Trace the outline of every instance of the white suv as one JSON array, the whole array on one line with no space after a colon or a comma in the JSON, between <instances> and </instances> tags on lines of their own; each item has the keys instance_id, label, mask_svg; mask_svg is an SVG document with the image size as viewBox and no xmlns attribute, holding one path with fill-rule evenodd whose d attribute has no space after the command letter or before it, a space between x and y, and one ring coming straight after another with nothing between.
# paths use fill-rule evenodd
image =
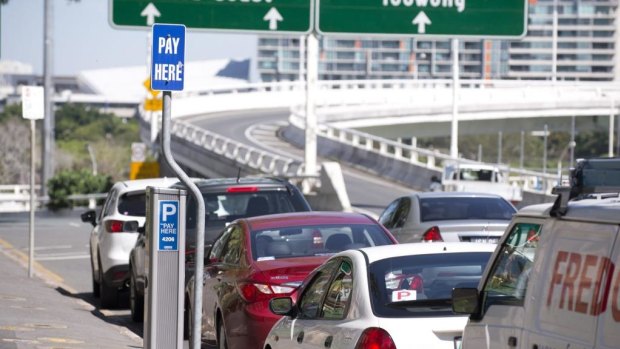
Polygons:
<instances>
[{"instance_id":1,"label":"white suv","mask_svg":"<svg viewBox=\"0 0 620 349\"><path fill-rule=\"evenodd\" d=\"M84 222L92 223L93 227L90 237L90 247L93 293L94 297L101 297L101 308L114 308L118 306L119 300L119 290L127 287L129 280L128 268L129 262L129 254L138 237L138 228L144 226L146 213L145 191L148 186L166 188L178 182L177 178L156 178L116 182L109 192L99 216L93 210L85 212L81 217Z\"/></svg>"}]
</instances>

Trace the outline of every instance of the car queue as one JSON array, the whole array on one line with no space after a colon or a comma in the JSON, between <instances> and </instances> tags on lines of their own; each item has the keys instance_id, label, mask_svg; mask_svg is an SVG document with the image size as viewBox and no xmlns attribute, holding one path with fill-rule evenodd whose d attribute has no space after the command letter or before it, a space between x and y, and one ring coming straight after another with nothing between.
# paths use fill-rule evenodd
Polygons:
<instances>
[{"instance_id":1,"label":"car queue","mask_svg":"<svg viewBox=\"0 0 620 349\"><path fill-rule=\"evenodd\" d=\"M413 194L391 202L377 220L365 214L311 211L304 209L280 212L266 209L260 213L226 218L218 236L205 253L201 342L223 348L248 348L269 349L297 347L316 348L476 348L480 347L555 348L591 343L594 348L618 348L617 335L611 331L620 300L617 289L610 286L620 278L613 268L617 263L618 208L617 193L612 199L562 205L559 211L582 212L565 223L557 223L558 203L535 209L528 207L518 211L502 197L487 194L435 192ZM537 246L545 240L545 233L559 240L563 230L576 232L578 226L594 232L599 228L606 232L599 238L584 235L572 237L591 249L566 242L560 252L549 240L544 257L538 258ZM193 274L187 274L185 293L185 336L193 333L190 313L193 309ZM245 205L261 192L246 185L234 193L246 195ZM132 303L132 318L139 322L142 309ZM90 213L82 218L97 226L106 215L102 214L95 221ZM586 331L577 331L578 323L593 321ZM93 293L102 292L93 271ZM225 205L216 200L211 213L222 210ZM603 218L584 218L603 209ZM122 229L138 231L132 223L123 225ZM543 307L557 316L540 315ZM606 321L594 321L599 316L605 316ZM534 290L545 297L531 296ZM586 226L584 221L593 221L592 226ZM132 284L125 281L118 288Z\"/></svg>"}]
</instances>

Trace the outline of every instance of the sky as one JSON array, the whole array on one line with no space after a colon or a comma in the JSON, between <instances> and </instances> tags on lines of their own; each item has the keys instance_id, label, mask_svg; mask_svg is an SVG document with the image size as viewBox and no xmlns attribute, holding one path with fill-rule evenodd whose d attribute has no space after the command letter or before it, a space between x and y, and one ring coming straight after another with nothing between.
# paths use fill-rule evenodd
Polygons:
<instances>
[{"instance_id":1,"label":"sky","mask_svg":"<svg viewBox=\"0 0 620 349\"><path fill-rule=\"evenodd\" d=\"M83 70L143 65L147 65L147 40L148 30L116 29L110 25L108 12L109 0L82 0L75 2L64 0L53 0L53 75L74 75ZM0 37L0 61L18 61L29 64L33 67L35 73L43 73L43 28L44 0L9 0L8 4L1 6ZM192 61L227 58L254 58L256 54L256 36L249 34L231 34L211 33L188 30L186 37L186 61Z\"/></svg>"}]
</instances>

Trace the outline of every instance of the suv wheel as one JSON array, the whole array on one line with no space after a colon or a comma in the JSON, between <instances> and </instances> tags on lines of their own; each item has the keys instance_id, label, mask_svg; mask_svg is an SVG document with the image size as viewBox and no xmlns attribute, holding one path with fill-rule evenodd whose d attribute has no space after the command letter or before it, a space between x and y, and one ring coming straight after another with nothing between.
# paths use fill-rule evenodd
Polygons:
<instances>
[{"instance_id":1,"label":"suv wheel","mask_svg":"<svg viewBox=\"0 0 620 349\"><path fill-rule=\"evenodd\" d=\"M131 317L134 322L142 322L144 317L144 296L139 294L136 284L135 278L130 267L130 303Z\"/></svg>"},{"instance_id":2,"label":"suv wheel","mask_svg":"<svg viewBox=\"0 0 620 349\"><path fill-rule=\"evenodd\" d=\"M105 281L103 277L103 272L100 264L99 266L99 273L100 277L99 288L101 307L105 309L110 309L114 308L118 306L118 292L117 288L108 286Z\"/></svg>"}]
</instances>

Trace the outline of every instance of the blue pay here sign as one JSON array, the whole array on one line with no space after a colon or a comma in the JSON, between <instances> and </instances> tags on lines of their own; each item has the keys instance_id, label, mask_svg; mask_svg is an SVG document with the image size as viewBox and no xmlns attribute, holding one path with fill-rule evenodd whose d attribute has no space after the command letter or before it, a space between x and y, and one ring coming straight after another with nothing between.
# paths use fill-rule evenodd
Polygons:
<instances>
[{"instance_id":1,"label":"blue pay here sign","mask_svg":"<svg viewBox=\"0 0 620 349\"><path fill-rule=\"evenodd\" d=\"M152 36L151 85L151 89L163 91L180 91L184 89L185 55L185 25L161 24L154 24L152 27Z\"/></svg>"},{"instance_id":2,"label":"blue pay here sign","mask_svg":"<svg viewBox=\"0 0 620 349\"><path fill-rule=\"evenodd\" d=\"M159 251L178 251L179 221L179 201L175 200L159 201L159 225L157 230L158 248Z\"/></svg>"}]
</instances>

